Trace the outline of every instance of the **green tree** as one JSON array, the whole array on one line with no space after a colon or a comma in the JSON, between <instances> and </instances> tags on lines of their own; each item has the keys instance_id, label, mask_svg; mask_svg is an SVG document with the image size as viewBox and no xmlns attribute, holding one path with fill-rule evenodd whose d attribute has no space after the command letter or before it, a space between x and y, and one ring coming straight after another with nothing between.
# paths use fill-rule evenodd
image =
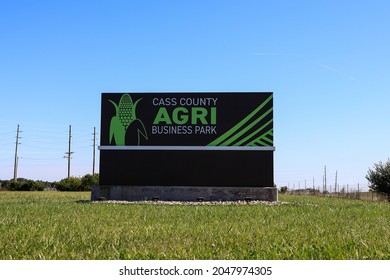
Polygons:
<instances>
[{"instance_id":1,"label":"green tree","mask_svg":"<svg viewBox=\"0 0 390 280\"><path fill-rule=\"evenodd\" d=\"M8 190L9 189L13 191L41 191L44 189L45 185L45 183L41 181L38 181L30 180L22 178L18 178L18 179L16 182L12 180L9 184Z\"/></svg>"},{"instance_id":2,"label":"green tree","mask_svg":"<svg viewBox=\"0 0 390 280\"><path fill-rule=\"evenodd\" d=\"M387 194L390 199L390 160L389 160L385 163L380 162L375 164L374 164L373 168L368 170L368 172L366 176L366 178L369 182L369 188L373 191L380 193L382 193Z\"/></svg>"},{"instance_id":3,"label":"green tree","mask_svg":"<svg viewBox=\"0 0 390 280\"><path fill-rule=\"evenodd\" d=\"M11 180L2 180L1 183L1 189L4 190L10 190L10 188Z\"/></svg>"},{"instance_id":4,"label":"green tree","mask_svg":"<svg viewBox=\"0 0 390 280\"><path fill-rule=\"evenodd\" d=\"M81 182L82 190L85 191L90 191L92 187L99 184L99 174L95 174L91 175L92 174L87 174L81 178Z\"/></svg>"},{"instance_id":5,"label":"green tree","mask_svg":"<svg viewBox=\"0 0 390 280\"><path fill-rule=\"evenodd\" d=\"M56 188L61 191L80 191L82 190L81 183L81 179L77 177L70 177L68 178L62 179L62 180L58 182Z\"/></svg>"},{"instance_id":6,"label":"green tree","mask_svg":"<svg viewBox=\"0 0 390 280\"><path fill-rule=\"evenodd\" d=\"M95 175L88 174L84 176L80 178L81 177L72 177L63 179L56 184L56 188L61 191L90 191L92 186L100 184L99 183L99 174L93 174Z\"/></svg>"},{"instance_id":7,"label":"green tree","mask_svg":"<svg viewBox=\"0 0 390 280\"><path fill-rule=\"evenodd\" d=\"M288 190L287 186L282 186L280 189L280 193L284 194L284 192L285 194Z\"/></svg>"}]
</instances>

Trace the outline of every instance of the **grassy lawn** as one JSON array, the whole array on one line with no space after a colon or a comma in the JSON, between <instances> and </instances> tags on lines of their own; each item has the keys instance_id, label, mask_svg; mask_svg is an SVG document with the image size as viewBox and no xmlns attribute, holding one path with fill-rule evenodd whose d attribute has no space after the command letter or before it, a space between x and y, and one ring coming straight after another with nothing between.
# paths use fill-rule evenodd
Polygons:
<instances>
[{"instance_id":1,"label":"grassy lawn","mask_svg":"<svg viewBox=\"0 0 390 280\"><path fill-rule=\"evenodd\" d=\"M352 200L306 196L280 196L279 200L290 204L272 205L173 205L87 203L91 193L35 192L0 192L0 259L80 259L252 259L328 259L390 259L390 203Z\"/></svg>"}]
</instances>

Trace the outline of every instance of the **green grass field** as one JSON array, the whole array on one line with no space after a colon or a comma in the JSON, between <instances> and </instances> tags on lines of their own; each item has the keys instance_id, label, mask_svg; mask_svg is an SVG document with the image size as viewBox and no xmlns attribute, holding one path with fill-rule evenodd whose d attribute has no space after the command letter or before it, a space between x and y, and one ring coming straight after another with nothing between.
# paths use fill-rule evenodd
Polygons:
<instances>
[{"instance_id":1,"label":"green grass field","mask_svg":"<svg viewBox=\"0 0 390 280\"><path fill-rule=\"evenodd\" d=\"M0 259L6 260L11 259L79 259L209 259L297 259L301 260L312 259L390 259L390 203L363 201L305 196L280 196L279 200L291 203L278 205L143 205L92 203L84 202L90 198L90 193L36 192L0 192Z\"/></svg>"}]
</instances>

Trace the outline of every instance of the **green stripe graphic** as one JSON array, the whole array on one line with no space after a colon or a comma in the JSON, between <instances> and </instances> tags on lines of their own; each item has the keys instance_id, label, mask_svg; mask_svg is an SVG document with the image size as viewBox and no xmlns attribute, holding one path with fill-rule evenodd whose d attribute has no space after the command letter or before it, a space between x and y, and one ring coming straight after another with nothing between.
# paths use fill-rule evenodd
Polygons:
<instances>
[{"instance_id":1,"label":"green stripe graphic","mask_svg":"<svg viewBox=\"0 0 390 280\"><path fill-rule=\"evenodd\" d=\"M271 146L273 145L273 141L266 137L269 135L273 136L273 129L270 129L270 130L262 135L258 138L248 144L248 146L259 146L256 144L259 144L263 146ZM269 143L270 144L264 144L266 143L262 141L265 141Z\"/></svg>"},{"instance_id":2,"label":"green stripe graphic","mask_svg":"<svg viewBox=\"0 0 390 280\"><path fill-rule=\"evenodd\" d=\"M273 128L259 136L248 144L243 144L249 141L268 126L271 125L272 127L273 119L270 120L255 131L247 135L245 134L257 125L265 118L271 114L274 108L269 109L259 117L252 121L251 120L257 114L272 100L273 96L272 94L252 112L233 127L226 132L215 140L208 144L208 146L273 146L273 141L266 136L273 136ZM241 137L245 137L238 142L234 144L233 143Z\"/></svg>"},{"instance_id":3,"label":"green stripe graphic","mask_svg":"<svg viewBox=\"0 0 390 280\"><path fill-rule=\"evenodd\" d=\"M272 119L269 121L261 127L243 139L235 144L233 145L235 146L239 146L248 141L253 137L255 136L262 130L266 127L273 122L273 119ZM263 146L267 146L269 145L265 145Z\"/></svg>"}]
</instances>

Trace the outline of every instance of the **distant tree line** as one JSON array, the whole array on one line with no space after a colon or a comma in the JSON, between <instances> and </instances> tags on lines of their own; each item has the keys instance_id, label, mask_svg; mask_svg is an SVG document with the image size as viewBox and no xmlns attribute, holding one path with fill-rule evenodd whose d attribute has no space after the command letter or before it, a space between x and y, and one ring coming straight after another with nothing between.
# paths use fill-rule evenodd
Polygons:
<instances>
[{"instance_id":1,"label":"distant tree line","mask_svg":"<svg viewBox=\"0 0 390 280\"><path fill-rule=\"evenodd\" d=\"M387 162L383 162L375 163L373 167L368 170L366 177L369 183L370 192L386 196L388 201L390 202L390 159L388 159ZM279 188L279 192L283 194L289 191L286 185ZM309 192L311 194L315 194L320 191L313 189L306 189L302 191ZM340 192L343 194L346 193L344 189ZM329 193L327 192L322 192L322 194ZM295 194L299 191L294 191ZM373 199L373 194L372 197Z\"/></svg>"},{"instance_id":2,"label":"distant tree line","mask_svg":"<svg viewBox=\"0 0 390 280\"><path fill-rule=\"evenodd\" d=\"M18 178L15 182L12 178L12 180L0 180L0 190L19 191L41 191L46 190L71 191L90 191L93 185L99 185L99 174L87 174L82 177L72 177L63 179L58 182L52 182L37 180L33 180L22 178Z\"/></svg>"}]
</instances>

